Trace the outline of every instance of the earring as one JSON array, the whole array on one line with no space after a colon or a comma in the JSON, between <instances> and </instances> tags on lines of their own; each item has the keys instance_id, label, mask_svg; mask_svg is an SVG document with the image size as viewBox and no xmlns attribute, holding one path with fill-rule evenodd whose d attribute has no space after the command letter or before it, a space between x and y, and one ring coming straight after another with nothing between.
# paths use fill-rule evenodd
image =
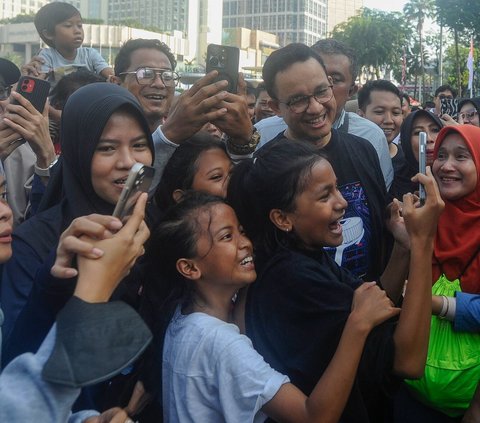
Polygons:
<instances>
[{"instance_id":1,"label":"earring","mask_svg":"<svg viewBox=\"0 0 480 423\"><path fill-rule=\"evenodd\" d=\"M288 228L286 228L285 231L287 233L291 230Z\"/></svg>"}]
</instances>

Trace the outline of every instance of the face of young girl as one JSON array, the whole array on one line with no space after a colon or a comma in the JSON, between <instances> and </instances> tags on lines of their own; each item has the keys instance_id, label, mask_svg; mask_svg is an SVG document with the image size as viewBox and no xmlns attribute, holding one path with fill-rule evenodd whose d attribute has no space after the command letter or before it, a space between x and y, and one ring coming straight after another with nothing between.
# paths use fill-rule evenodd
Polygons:
<instances>
[{"instance_id":1,"label":"face of young girl","mask_svg":"<svg viewBox=\"0 0 480 423\"><path fill-rule=\"evenodd\" d=\"M427 136L426 157L426 164L431 166L433 162L433 153L436 139L441 129L435 121L426 116L422 116L415 117L412 127L411 143L414 156L418 163L419 149L419 132L426 132Z\"/></svg>"},{"instance_id":2,"label":"face of young girl","mask_svg":"<svg viewBox=\"0 0 480 423\"><path fill-rule=\"evenodd\" d=\"M240 288L256 280L256 274L253 259L253 248L251 242L244 234L233 209L225 204L217 204L201 212L199 219L201 227L201 234L197 242L197 255L195 259L195 263L201 271L202 277L207 283L228 288Z\"/></svg>"},{"instance_id":3,"label":"face of young girl","mask_svg":"<svg viewBox=\"0 0 480 423\"><path fill-rule=\"evenodd\" d=\"M151 165L153 157L148 144L148 140L144 130L135 117L125 112L115 112L109 119L103 131L95 151L92 159L91 172L92 184L96 194L104 200L111 204L116 204L132 166L137 162L147 165Z\"/></svg>"},{"instance_id":4,"label":"face of young girl","mask_svg":"<svg viewBox=\"0 0 480 423\"><path fill-rule=\"evenodd\" d=\"M303 246L309 249L314 249L325 246L334 247L340 245L343 240L342 227L340 222L344 215L347 203L337 188L337 181L336 176L331 166L327 160L321 159L312 168L310 178L305 190L298 196L295 202L296 208L294 212L287 214L292 223L292 229L297 237L301 240Z\"/></svg>"},{"instance_id":5,"label":"face of young girl","mask_svg":"<svg viewBox=\"0 0 480 423\"><path fill-rule=\"evenodd\" d=\"M223 150L217 148L204 151L200 154L196 162L196 171L191 188L196 191L200 191L225 198L227 194L227 189L233 165L230 159Z\"/></svg>"},{"instance_id":6,"label":"face of young girl","mask_svg":"<svg viewBox=\"0 0 480 423\"><path fill-rule=\"evenodd\" d=\"M462 137L456 133L451 133L445 137L439 149L437 158L434 162L432 170L438 185L440 193L443 199L452 201L459 199L471 193L475 190L477 183L477 170L471 154Z\"/></svg>"}]
</instances>

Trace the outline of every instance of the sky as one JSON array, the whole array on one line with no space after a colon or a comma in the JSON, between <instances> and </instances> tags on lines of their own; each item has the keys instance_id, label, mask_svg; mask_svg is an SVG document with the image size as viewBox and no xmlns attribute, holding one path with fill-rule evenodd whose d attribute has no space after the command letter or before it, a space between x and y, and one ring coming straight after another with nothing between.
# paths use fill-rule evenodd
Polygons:
<instances>
[{"instance_id":1,"label":"sky","mask_svg":"<svg viewBox=\"0 0 480 423\"><path fill-rule=\"evenodd\" d=\"M363 0L364 7L378 9L386 11L401 11L407 0Z\"/></svg>"}]
</instances>

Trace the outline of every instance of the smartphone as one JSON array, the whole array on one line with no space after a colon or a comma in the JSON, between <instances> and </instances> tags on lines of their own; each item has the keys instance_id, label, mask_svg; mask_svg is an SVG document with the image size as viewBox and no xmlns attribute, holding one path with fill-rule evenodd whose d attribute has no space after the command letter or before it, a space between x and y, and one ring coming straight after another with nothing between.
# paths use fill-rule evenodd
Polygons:
<instances>
[{"instance_id":1,"label":"smartphone","mask_svg":"<svg viewBox=\"0 0 480 423\"><path fill-rule=\"evenodd\" d=\"M50 83L42 79L35 78L28 76L22 76L19 80L16 89L17 92L30 101L37 111L43 113L47 97L48 97L50 89ZM18 104L17 100L12 100L12 104Z\"/></svg>"},{"instance_id":2,"label":"smartphone","mask_svg":"<svg viewBox=\"0 0 480 423\"><path fill-rule=\"evenodd\" d=\"M132 212L137 200L142 193L148 191L152 182L155 171L153 167L144 165L140 163L136 163L132 167L129 173L127 180L112 215L122 220L127 216L131 215Z\"/></svg>"},{"instance_id":3,"label":"smartphone","mask_svg":"<svg viewBox=\"0 0 480 423\"><path fill-rule=\"evenodd\" d=\"M457 99L447 98L441 98L440 101L440 116L444 115L442 114L447 114L451 117L456 120L457 119L458 111L458 101Z\"/></svg>"},{"instance_id":4,"label":"smartphone","mask_svg":"<svg viewBox=\"0 0 480 423\"><path fill-rule=\"evenodd\" d=\"M419 173L426 174L426 152L427 136L426 132L420 132L419 135ZM419 195L420 205L423 206L425 202L426 194L425 189L423 184L419 184Z\"/></svg>"},{"instance_id":5,"label":"smartphone","mask_svg":"<svg viewBox=\"0 0 480 423\"><path fill-rule=\"evenodd\" d=\"M215 81L227 80L228 84L227 91L237 94L237 89L239 66L239 48L235 47L213 44L209 44L207 48L206 71L207 73L213 70L217 70L219 74Z\"/></svg>"}]
</instances>

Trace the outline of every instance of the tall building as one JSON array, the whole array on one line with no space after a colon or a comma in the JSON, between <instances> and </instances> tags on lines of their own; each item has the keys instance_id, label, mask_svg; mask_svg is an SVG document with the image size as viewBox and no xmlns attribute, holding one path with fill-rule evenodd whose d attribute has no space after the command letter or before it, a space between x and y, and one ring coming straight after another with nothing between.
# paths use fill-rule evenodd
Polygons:
<instances>
[{"instance_id":1,"label":"tall building","mask_svg":"<svg viewBox=\"0 0 480 423\"><path fill-rule=\"evenodd\" d=\"M358 14L360 10L363 6L363 0L328 0L328 7L327 30L329 35L337 24L339 24L348 21L349 18Z\"/></svg>"},{"instance_id":2,"label":"tall building","mask_svg":"<svg viewBox=\"0 0 480 423\"><path fill-rule=\"evenodd\" d=\"M300 42L311 45L320 39L325 38L327 34L327 18L328 0L223 0L223 28L230 28L243 27L251 29L257 29L277 35L281 46L294 42Z\"/></svg>"},{"instance_id":3,"label":"tall building","mask_svg":"<svg viewBox=\"0 0 480 423\"><path fill-rule=\"evenodd\" d=\"M188 49L186 59L194 60L199 64L205 64L206 47L208 43L221 43L222 31L221 23L222 19L222 0L132 0L128 1L122 0L108 0L108 23L125 22L137 22L147 27L163 32L172 33L177 30L182 33L184 37L188 39Z\"/></svg>"},{"instance_id":4,"label":"tall building","mask_svg":"<svg viewBox=\"0 0 480 423\"><path fill-rule=\"evenodd\" d=\"M29 14L36 13L40 7L44 5L49 2L46 0L0 0L0 19L12 18L20 14Z\"/></svg>"}]
</instances>

